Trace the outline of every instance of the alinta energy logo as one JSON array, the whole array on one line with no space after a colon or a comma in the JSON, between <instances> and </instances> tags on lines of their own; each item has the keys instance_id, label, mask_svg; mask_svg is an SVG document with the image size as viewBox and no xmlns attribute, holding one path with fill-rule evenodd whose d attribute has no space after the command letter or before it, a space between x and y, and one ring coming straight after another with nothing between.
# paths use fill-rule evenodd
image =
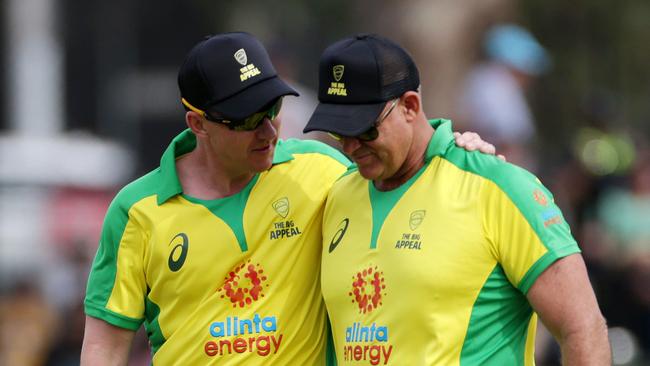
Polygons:
<instances>
[{"instance_id":1,"label":"alinta energy logo","mask_svg":"<svg viewBox=\"0 0 650 366\"><path fill-rule=\"evenodd\" d=\"M537 188L533 192L533 197L536 202L540 205L547 208L543 211L542 211L540 215L543 221L544 227L548 228L548 227L552 225L562 223L562 217L560 212L555 206L548 207L549 200L542 190Z\"/></svg>"},{"instance_id":2,"label":"alinta energy logo","mask_svg":"<svg viewBox=\"0 0 650 366\"><path fill-rule=\"evenodd\" d=\"M216 291L221 293L221 298L226 298L231 302L233 307L238 307L242 308L264 297L263 289L268 286L267 278L260 264L252 264L249 259L248 261L239 265L232 270L225 279L224 284Z\"/></svg>"},{"instance_id":3,"label":"alinta energy logo","mask_svg":"<svg viewBox=\"0 0 650 366\"><path fill-rule=\"evenodd\" d=\"M388 364L394 346L389 342L389 326L373 323L368 325L361 322L354 322L346 327L345 340L342 350L338 350L345 361L366 362L372 365ZM360 313L368 314L382 305L382 298L387 295L383 272L376 267L371 265L353 275L352 291L348 294L353 298L352 302L357 304Z\"/></svg>"},{"instance_id":4,"label":"alinta energy logo","mask_svg":"<svg viewBox=\"0 0 650 366\"><path fill-rule=\"evenodd\" d=\"M382 305L382 300L383 296L386 296L386 287L383 272L379 271L377 266L370 266L358 272L351 278L353 279L351 292L348 294L353 298L352 302L357 304L360 313L368 313Z\"/></svg>"},{"instance_id":5,"label":"alinta energy logo","mask_svg":"<svg viewBox=\"0 0 650 366\"><path fill-rule=\"evenodd\" d=\"M545 194L539 189L535 189L533 192L533 196L534 200L538 202L539 204L543 206L547 206L548 202L548 200Z\"/></svg>"}]
</instances>

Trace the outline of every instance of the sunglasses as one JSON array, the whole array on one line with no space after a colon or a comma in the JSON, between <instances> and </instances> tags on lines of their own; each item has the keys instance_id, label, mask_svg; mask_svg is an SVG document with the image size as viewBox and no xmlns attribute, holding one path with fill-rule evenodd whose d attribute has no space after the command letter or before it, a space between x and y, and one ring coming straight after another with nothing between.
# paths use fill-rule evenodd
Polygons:
<instances>
[{"instance_id":1,"label":"sunglasses","mask_svg":"<svg viewBox=\"0 0 650 366\"><path fill-rule=\"evenodd\" d=\"M345 136L331 132L327 132L331 137L339 141L346 137L352 137L365 142L376 140L379 134L378 127L390 114L393 110L397 104L400 98L395 98L397 99L392 100L390 107L381 115L369 129L358 135L354 136Z\"/></svg>"},{"instance_id":2,"label":"sunglasses","mask_svg":"<svg viewBox=\"0 0 650 366\"><path fill-rule=\"evenodd\" d=\"M191 110L201 115L206 119L212 122L223 124L229 129L237 131L251 131L257 129L263 122L264 118L267 118L273 122L279 114L282 104L282 99L281 97L270 103L259 111L241 120L231 120L224 118L215 117L207 112L193 106L186 100L182 97L182 103Z\"/></svg>"}]
</instances>

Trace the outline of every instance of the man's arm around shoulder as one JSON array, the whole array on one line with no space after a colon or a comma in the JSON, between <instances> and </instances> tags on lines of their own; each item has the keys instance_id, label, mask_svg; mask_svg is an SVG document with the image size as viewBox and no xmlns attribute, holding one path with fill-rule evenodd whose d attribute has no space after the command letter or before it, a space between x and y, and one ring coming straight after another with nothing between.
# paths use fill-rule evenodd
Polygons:
<instances>
[{"instance_id":1,"label":"man's arm around shoulder","mask_svg":"<svg viewBox=\"0 0 650 366\"><path fill-rule=\"evenodd\" d=\"M81 366L123 366L127 365L131 345L134 338L135 332L130 330L114 326L102 320L88 316L86 316L85 330L81 355Z\"/></svg>"},{"instance_id":2,"label":"man's arm around shoulder","mask_svg":"<svg viewBox=\"0 0 650 366\"><path fill-rule=\"evenodd\" d=\"M574 254L558 260L546 269L537 279L527 294L528 299L542 321L560 344L563 365L587 365L591 366L600 365L611 365L611 352L608 338L606 322L598 306L596 298L588 278L585 264L580 254Z\"/></svg>"}]
</instances>

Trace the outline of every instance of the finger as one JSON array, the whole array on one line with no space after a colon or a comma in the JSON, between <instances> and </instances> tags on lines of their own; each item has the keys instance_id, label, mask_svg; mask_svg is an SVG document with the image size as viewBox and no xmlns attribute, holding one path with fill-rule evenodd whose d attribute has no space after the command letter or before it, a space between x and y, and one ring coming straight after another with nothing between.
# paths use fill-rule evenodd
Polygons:
<instances>
[{"instance_id":1,"label":"finger","mask_svg":"<svg viewBox=\"0 0 650 366\"><path fill-rule=\"evenodd\" d=\"M471 142L461 137L460 138L456 140L456 144L459 148L460 147L466 148L468 143Z\"/></svg>"},{"instance_id":2,"label":"finger","mask_svg":"<svg viewBox=\"0 0 650 366\"><path fill-rule=\"evenodd\" d=\"M469 141L481 141L481 139L479 135L477 133L473 132L464 132L463 135L463 137Z\"/></svg>"},{"instance_id":3,"label":"finger","mask_svg":"<svg viewBox=\"0 0 650 366\"><path fill-rule=\"evenodd\" d=\"M503 161L507 161L505 156L501 154L498 154L497 157Z\"/></svg>"},{"instance_id":4,"label":"finger","mask_svg":"<svg viewBox=\"0 0 650 366\"><path fill-rule=\"evenodd\" d=\"M482 141L479 148L480 151L487 154L494 155L496 151L496 150L495 146L489 143Z\"/></svg>"},{"instance_id":5,"label":"finger","mask_svg":"<svg viewBox=\"0 0 650 366\"><path fill-rule=\"evenodd\" d=\"M455 141L456 145L463 148L467 141L460 133L456 132L454 132Z\"/></svg>"}]
</instances>

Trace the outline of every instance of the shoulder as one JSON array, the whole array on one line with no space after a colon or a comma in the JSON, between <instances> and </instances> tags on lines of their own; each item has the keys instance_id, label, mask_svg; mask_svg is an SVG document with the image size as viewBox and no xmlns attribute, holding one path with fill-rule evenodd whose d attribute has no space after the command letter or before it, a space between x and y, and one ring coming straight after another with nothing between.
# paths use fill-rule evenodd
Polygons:
<instances>
[{"instance_id":1,"label":"shoulder","mask_svg":"<svg viewBox=\"0 0 650 366\"><path fill-rule=\"evenodd\" d=\"M306 155L323 156L328 158L345 166L349 166L350 162L341 152L326 144L315 140L303 140L290 138L290 139L278 141L278 147L293 155Z\"/></svg>"},{"instance_id":2,"label":"shoulder","mask_svg":"<svg viewBox=\"0 0 650 366\"><path fill-rule=\"evenodd\" d=\"M358 168L356 164L350 164L347 169L343 174L338 177L332 188L330 192L330 199L341 194L351 194L351 192L356 192L360 189L364 192L369 182L359 174Z\"/></svg>"},{"instance_id":3,"label":"shoulder","mask_svg":"<svg viewBox=\"0 0 650 366\"><path fill-rule=\"evenodd\" d=\"M550 193L536 176L525 169L507 162L502 161L495 156L485 154L478 152L469 152L452 143L441 157L458 168L468 173L477 175L483 178L485 184L491 185L498 190L506 194L513 202L518 203L525 199L529 199L536 189L542 190L545 194L550 195Z\"/></svg>"},{"instance_id":4,"label":"shoulder","mask_svg":"<svg viewBox=\"0 0 650 366\"><path fill-rule=\"evenodd\" d=\"M109 207L108 215L122 214L126 215L132 206L143 199L148 197L155 196L162 183L162 180L160 176L160 168L158 168L136 179L123 187L116 195Z\"/></svg>"}]
</instances>

